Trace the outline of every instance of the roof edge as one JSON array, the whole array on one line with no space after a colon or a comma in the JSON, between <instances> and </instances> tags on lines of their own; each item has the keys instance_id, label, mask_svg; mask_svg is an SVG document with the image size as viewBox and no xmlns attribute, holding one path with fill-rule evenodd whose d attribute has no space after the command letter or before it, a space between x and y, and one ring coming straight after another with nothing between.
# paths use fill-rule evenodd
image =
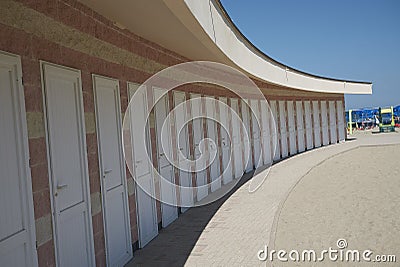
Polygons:
<instances>
[{"instance_id":1,"label":"roof edge","mask_svg":"<svg viewBox=\"0 0 400 267\"><path fill-rule=\"evenodd\" d=\"M240 37L244 39L247 43L249 45L261 56L266 59L273 61L276 64L286 68L289 70L300 73L301 74L309 76L316 78L324 79L334 81L351 83L366 84L372 85L373 83L369 81L362 81L348 80L342 79L323 76L314 74L294 68L280 62L271 57L261 50L250 41L240 30L233 21L224 7L221 2L221 0L215 0L216 5L221 9L223 16L224 14L225 19L227 19L236 33L240 35Z\"/></svg>"}]
</instances>

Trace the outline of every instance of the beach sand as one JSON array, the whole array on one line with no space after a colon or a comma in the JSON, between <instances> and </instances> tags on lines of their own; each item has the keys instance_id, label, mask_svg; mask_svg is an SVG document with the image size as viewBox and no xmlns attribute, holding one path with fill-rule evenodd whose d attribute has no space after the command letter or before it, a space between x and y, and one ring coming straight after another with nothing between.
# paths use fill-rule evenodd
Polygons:
<instances>
[{"instance_id":1,"label":"beach sand","mask_svg":"<svg viewBox=\"0 0 400 267\"><path fill-rule=\"evenodd\" d=\"M285 263L275 260L273 266L393 266L399 266L400 258L400 145L361 147L337 155L312 169L307 175L302 178L287 198L277 220L276 232L272 240L272 248L276 250L284 249L288 252L293 249L300 251L307 249L314 249L317 253L330 247L337 249L337 239L344 239L348 242L346 250L358 249L362 252L367 249L374 251L370 259L374 259L376 254L397 255L397 263L358 262L333 262L326 258L323 262L310 262L306 263L292 262Z\"/></svg>"}]
</instances>

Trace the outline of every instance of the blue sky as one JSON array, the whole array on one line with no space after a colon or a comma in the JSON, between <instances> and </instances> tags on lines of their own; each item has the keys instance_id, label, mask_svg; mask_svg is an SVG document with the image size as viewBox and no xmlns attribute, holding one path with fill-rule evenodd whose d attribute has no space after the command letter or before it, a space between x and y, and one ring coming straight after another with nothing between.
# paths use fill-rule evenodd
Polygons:
<instances>
[{"instance_id":1,"label":"blue sky","mask_svg":"<svg viewBox=\"0 0 400 267\"><path fill-rule=\"evenodd\" d=\"M294 68L311 73L329 77L373 82L373 94L368 96L364 95L346 95L346 108L359 108L363 107L396 105L400 104L400 0L333 0L329 1L321 0L252 0L242 1L234 0L220 0L236 25L247 38L257 47L271 57Z\"/></svg>"}]
</instances>

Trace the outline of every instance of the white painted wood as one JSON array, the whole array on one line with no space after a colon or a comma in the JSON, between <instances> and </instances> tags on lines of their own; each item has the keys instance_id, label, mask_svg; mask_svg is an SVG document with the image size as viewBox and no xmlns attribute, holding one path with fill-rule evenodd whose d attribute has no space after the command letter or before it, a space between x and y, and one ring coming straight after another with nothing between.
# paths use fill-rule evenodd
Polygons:
<instances>
[{"instance_id":1,"label":"white painted wood","mask_svg":"<svg viewBox=\"0 0 400 267\"><path fill-rule=\"evenodd\" d=\"M262 137L261 135L262 140L263 162L264 165L271 164L272 160L271 155L272 155L271 148L271 133L270 124L271 116L270 112L269 107L267 104L266 100L261 100L261 115L262 133Z\"/></svg>"},{"instance_id":2,"label":"white painted wood","mask_svg":"<svg viewBox=\"0 0 400 267\"><path fill-rule=\"evenodd\" d=\"M254 165L256 169L260 167L262 165L261 154L261 139L260 141L261 129L260 125L261 123L261 119L259 106L258 104L259 100L251 99L253 100L250 100L251 109L252 123L252 137L253 141L254 161Z\"/></svg>"},{"instance_id":3,"label":"white painted wood","mask_svg":"<svg viewBox=\"0 0 400 267\"><path fill-rule=\"evenodd\" d=\"M305 121L306 138L306 142L307 150L309 150L313 148L314 147L313 134L313 125L311 107L311 102L309 101L304 101Z\"/></svg>"},{"instance_id":4,"label":"white painted wood","mask_svg":"<svg viewBox=\"0 0 400 267\"><path fill-rule=\"evenodd\" d=\"M132 248L128 201L125 162L123 157L120 97L119 82L116 80L104 77L93 75L93 79L95 102L97 136L99 156L99 162L102 196L102 203L106 251L107 266L124 266L133 256Z\"/></svg>"},{"instance_id":5,"label":"white painted wood","mask_svg":"<svg viewBox=\"0 0 400 267\"><path fill-rule=\"evenodd\" d=\"M0 51L0 148L0 178L1 182L0 191L0 266L37 266L37 258L35 246L35 231L34 224L32 189L29 162L28 139L22 79L21 61L19 56L13 55Z\"/></svg>"},{"instance_id":6,"label":"white painted wood","mask_svg":"<svg viewBox=\"0 0 400 267\"><path fill-rule=\"evenodd\" d=\"M337 134L336 115L336 102L334 101L329 101L329 117L330 139L330 143L333 144L337 143L338 141Z\"/></svg>"},{"instance_id":7,"label":"white painted wood","mask_svg":"<svg viewBox=\"0 0 400 267\"><path fill-rule=\"evenodd\" d=\"M304 124L303 117L304 119L303 105L302 101L296 101L296 121L297 127L298 147L298 151L299 153L305 151L305 138L304 134L305 134Z\"/></svg>"},{"instance_id":8,"label":"white painted wood","mask_svg":"<svg viewBox=\"0 0 400 267\"><path fill-rule=\"evenodd\" d=\"M173 156L172 144L171 123L169 115L168 117L169 109L169 102L167 90L159 88L153 88L154 92L155 113L156 121L155 126L157 139L158 171L161 176L160 178L161 200L162 223L162 227L166 227L178 218L177 203L175 185L175 176L172 164ZM166 128L162 132L162 127Z\"/></svg>"},{"instance_id":9,"label":"white painted wood","mask_svg":"<svg viewBox=\"0 0 400 267\"><path fill-rule=\"evenodd\" d=\"M280 133L281 147L282 151L281 152L282 158L286 158L288 155L289 151L287 138L288 134L288 130L286 127L286 120L287 116L285 108L285 101L279 101L279 110L280 128L281 132Z\"/></svg>"},{"instance_id":10,"label":"white painted wood","mask_svg":"<svg viewBox=\"0 0 400 267\"><path fill-rule=\"evenodd\" d=\"M339 141L345 141L345 125L344 118L343 103L342 101L338 101L336 102L337 106L337 111L338 123L338 127L337 125L339 132Z\"/></svg>"},{"instance_id":11,"label":"white painted wood","mask_svg":"<svg viewBox=\"0 0 400 267\"><path fill-rule=\"evenodd\" d=\"M250 128L250 118L249 104L250 104L249 100L242 100L241 106L242 110L242 119L244 124L244 128L245 132L243 134L243 142L245 154L245 156L248 155L248 157L245 161L245 171L246 173L252 171L254 166L252 158L252 150L251 148L253 144L252 139L252 132Z\"/></svg>"},{"instance_id":12,"label":"white painted wood","mask_svg":"<svg viewBox=\"0 0 400 267\"><path fill-rule=\"evenodd\" d=\"M211 191L213 192L221 188L221 180L222 176L219 172L219 153L217 129L217 122L215 121L216 117L216 101L210 96L205 98L205 103L207 119L207 137L215 142L213 143L207 142L208 146L208 150L210 165L211 187Z\"/></svg>"},{"instance_id":13,"label":"white painted wood","mask_svg":"<svg viewBox=\"0 0 400 267\"><path fill-rule=\"evenodd\" d=\"M280 159L280 150L279 139L280 137L279 132L280 128L279 130L278 106L278 102L273 100L274 101L270 101L270 105L272 114L272 123L275 125L270 129L274 130L272 132L272 143L271 141L272 147L273 153L273 160L276 161Z\"/></svg>"},{"instance_id":14,"label":"white painted wood","mask_svg":"<svg viewBox=\"0 0 400 267\"><path fill-rule=\"evenodd\" d=\"M150 147L149 128L146 122L148 108L147 94L145 90L137 90L140 86L137 84L128 82L128 94L131 100L128 112L129 112L131 140L132 146L132 156L134 168L136 200L138 223L139 243L139 247L142 248L154 238L158 235L158 231L156 207L156 203L154 198L155 194L154 181L152 167L150 160L151 156L147 154L147 151L151 151ZM146 127L136 127L136 125L146 125ZM131 97L135 94L134 98Z\"/></svg>"},{"instance_id":15,"label":"white painted wood","mask_svg":"<svg viewBox=\"0 0 400 267\"><path fill-rule=\"evenodd\" d=\"M223 184L226 184L233 180L231 153L231 139L229 134L229 130L230 122L228 119L228 111L227 98L221 97L219 100L220 119L221 125L221 141L222 151L223 173Z\"/></svg>"},{"instance_id":16,"label":"white painted wood","mask_svg":"<svg viewBox=\"0 0 400 267\"><path fill-rule=\"evenodd\" d=\"M314 143L315 147L320 147L321 145L321 128L319 114L319 108L318 101L312 101L313 109L313 119L314 137Z\"/></svg>"},{"instance_id":17,"label":"white painted wood","mask_svg":"<svg viewBox=\"0 0 400 267\"><path fill-rule=\"evenodd\" d=\"M191 176L190 169L190 165L187 159L190 160L189 144L187 123L187 117L186 98L184 92L180 92L174 91L174 109L175 125L177 140L177 147L179 172L180 190L180 200L181 212L185 212L189 207L193 206L193 193Z\"/></svg>"},{"instance_id":18,"label":"white painted wood","mask_svg":"<svg viewBox=\"0 0 400 267\"><path fill-rule=\"evenodd\" d=\"M294 155L297 153L296 138L296 129L294 113L295 113L294 109L294 105L293 101L288 101L287 103L288 119L288 123L289 139L290 143L289 141L290 149L289 147L290 155Z\"/></svg>"},{"instance_id":19,"label":"white painted wood","mask_svg":"<svg viewBox=\"0 0 400 267\"><path fill-rule=\"evenodd\" d=\"M204 139L203 124L203 118L198 117L204 115L202 105L201 95L197 94L191 94L191 114L193 121L193 139L195 147L196 172L197 192L197 202L208 196L207 175L205 168L206 164L206 157L201 155L206 151L205 142L200 142Z\"/></svg>"},{"instance_id":20,"label":"white painted wood","mask_svg":"<svg viewBox=\"0 0 400 267\"><path fill-rule=\"evenodd\" d=\"M235 163L234 178L241 178L243 174L242 150L242 145L240 133L240 126L241 128L240 121L239 110L238 99L231 99L231 107L230 112L232 112L232 137L233 149L234 159ZM233 113L235 113L238 115L234 115Z\"/></svg>"},{"instance_id":21,"label":"white painted wood","mask_svg":"<svg viewBox=\"0 0 400 267\"><path fill-rule=\"evenodd\" d=\"M81 82L80 71L43 62L41 62L43 81L42 79L45 105L46 131L49 165L49 176L51 184L52 204L56 257L57 266L95 266L94 253L93 234L92 229L88 170L87 163L85 129Z\"/></svg>"},{"instance_id":22,"label":"white painted wood","mask_svg":"<svg viewBox=\"0 0 400 267\"><path fill-rule=\"evenodd\" d=\"M321 101L321 113L322 123L321 128L322 126L322 141L323 145L328 145L329 143L329 129L328 118L327 101Z\"/></svg>"}]
</instances>

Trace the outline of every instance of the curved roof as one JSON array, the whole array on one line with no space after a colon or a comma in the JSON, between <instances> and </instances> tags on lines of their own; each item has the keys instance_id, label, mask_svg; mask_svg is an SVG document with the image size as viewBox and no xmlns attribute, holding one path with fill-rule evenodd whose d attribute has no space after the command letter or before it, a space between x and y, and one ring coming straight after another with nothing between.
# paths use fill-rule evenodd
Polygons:
<instances>
[{"instance_id":1,"label":"curved roof","mask_svg":"<svg viewBox=\"0 0 400 267\"><path fill-rule=\"evenodd\" d=\"M372 84L372 82L364 81L347 80L329 77L325 77L320 75L313 74L294 68L284 64L276 60L265 53L258 48L252 43L248 39L239 29L233 21L226 10L222 4L220 0L216 0L216 3L219 7L223 13L223 14L235 30L236 33L238 34L249 44L261 55L267 60L270 60L280 65L285 68L289 69L293 71L301 73L305 75L313 76L313 77L325 79L342 82L351 82L365 84Z\"/></svg>"},{"instance_id":2,"label":"curved roof","mask_svg":"<svg viewBox=\"0 0 400 267\"><path fill-rule=\"evenodd\" d=\"M256 79L269 83L301 90L318 92L356 94L372 94L372 82L361 82L329 78L311 74L287 66L271 58L258 49L241 33L232 21L219 0L186 0L182 1L172 0L133 1L129 0L79 0L110 20L142 37L179 54L191 60L206 60L223 63L236 68Z\"/></svg>"}]
</instances>

